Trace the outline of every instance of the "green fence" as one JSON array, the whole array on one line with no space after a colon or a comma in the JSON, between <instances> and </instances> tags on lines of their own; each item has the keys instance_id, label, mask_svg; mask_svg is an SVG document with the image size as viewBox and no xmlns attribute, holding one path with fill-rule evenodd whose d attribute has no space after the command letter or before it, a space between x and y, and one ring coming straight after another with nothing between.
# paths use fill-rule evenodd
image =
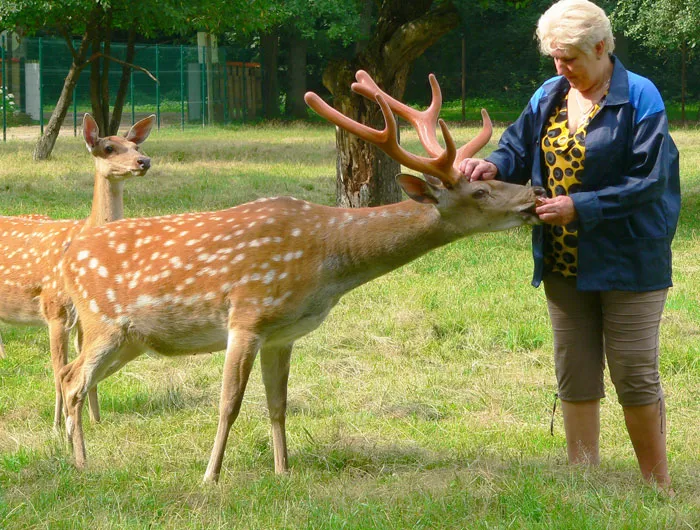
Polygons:
<instances>
[{"instance_id":1,"label":"green fence","mask_svg":"<svg viewBox=\"0 0 700 530\"><path fill-rule=\"evenodd\" d=\"M159 127L204 126L211 123L226 123L255 119L262 111L260 64L249 61L244 51L223 47L212 48L208 59L206 47L138 44L133 64L149 71L158 81L154 81L143 71L131 69L127 99L123 112L122 125L127 126L146 115L156 113ZM39 124L41 132L56 104L72 61L67 43L63 40L40 38L18 40L6 32L2 37L1 50L2 79L0 101L2 108L3 140L8 127L16 125ZM90 66L82 73L73 95L72 116L67 117L63 126L77 128L81 114L90 111ZM122 74L122 64L111 62L109 72L110 96L112 105ZM109 56L125 61L126 44L112 43Z\"/></svg>"}]
</instances>

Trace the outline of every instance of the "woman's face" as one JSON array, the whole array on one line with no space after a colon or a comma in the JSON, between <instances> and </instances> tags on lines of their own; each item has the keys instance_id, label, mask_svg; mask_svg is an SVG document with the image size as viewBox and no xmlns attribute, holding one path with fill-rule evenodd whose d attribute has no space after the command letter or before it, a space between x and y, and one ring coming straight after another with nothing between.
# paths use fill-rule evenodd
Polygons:
<instances>
[{"instance_id":1,"label":"woman's face","mask_svg":"<svg viewBox=\"0 0 700 530\"><path fill-rule=\"evenodd\" d=\"M557 73L563 76L569 81L570 85L580 91L585 91L592 87L598 80L596 76L598 72L597 64L597 50L590 54L587 54L580 50L575 48L570 48L566 49L555 49L551 54L554 61Z\"/></svg>"}]
</instances>

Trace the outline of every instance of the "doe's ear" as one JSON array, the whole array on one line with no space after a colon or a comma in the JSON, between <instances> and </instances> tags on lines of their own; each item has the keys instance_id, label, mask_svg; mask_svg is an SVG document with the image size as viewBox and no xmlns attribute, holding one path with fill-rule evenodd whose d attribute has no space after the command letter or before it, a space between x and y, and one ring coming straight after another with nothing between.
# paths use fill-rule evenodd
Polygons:
<instances>
[{"instance_id":1,"label":"doe's ear","mask_svg":"<svg viewBox=\"0 0 700 530\"><path fill-rule=\"evenodd\" d=\"M89 113L85 113L82 124L84 140L85 140L88 151L92 152L97 143L99 139L99 129L97 124L93 117Z\"/></svg>"},{"instance_id":2,"label":"doe's ear","mask_svg":"<svg viewBox=\"0 0 700 530\"><path fill-rule=\"evenodd\" d=\"M435 189L428 183L419 177L409 174L403 174L403 173L396 176L397 182L408 196L414 201L425 204L437 204L438 200L434 193Z\"/></svg>"},{"instance_id":3,"label":"doe's ear","mask_svg":"<svg viewBox=\"0 0 700 530\"><path fill-rule=\"evenodd\" d=\"M153 114L135 123L125 135L126 139L137 144L143 143L148 137L156 120L156 115Z\"/></svg>"}]
</instances>

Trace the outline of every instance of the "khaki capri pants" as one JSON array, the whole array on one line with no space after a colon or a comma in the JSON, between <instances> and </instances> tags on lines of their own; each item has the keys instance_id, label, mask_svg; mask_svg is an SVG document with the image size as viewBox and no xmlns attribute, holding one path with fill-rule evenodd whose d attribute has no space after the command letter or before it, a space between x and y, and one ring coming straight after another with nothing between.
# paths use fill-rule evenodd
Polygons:
<instances>
[{"instance_id":1,"label":"khaki capri pants","mask_svg":"<svg viewBox=\"0 0 700 530\"><path fill-rule=\"evenodd\" d=\"M547 273L543 279L554 336L554 356L559 398L570 402L596 400L605 396L603 376L606 358L621 406L643 406L663 400L659 371L659 328L668 289L645 292L613 291L577 291L575 278L566 278L557 273Z\"/></svg>"}]
</instances>

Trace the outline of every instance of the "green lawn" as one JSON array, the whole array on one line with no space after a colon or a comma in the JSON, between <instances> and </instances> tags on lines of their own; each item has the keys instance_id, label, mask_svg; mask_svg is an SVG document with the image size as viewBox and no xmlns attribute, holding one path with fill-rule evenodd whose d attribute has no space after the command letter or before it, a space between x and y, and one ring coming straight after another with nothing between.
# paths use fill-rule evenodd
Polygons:
<instances>
[{"instance_id":1,"label":"green lawn","mask_svg":"<svg viewBox=\"0 0 700 530\"><path fill-rule=\"evenodd\" d=\"M642 483L611 383L602 408L601 467L593 470L566 466L563 429L558 411L551 437L549 426L555 384L544 292L530 288L529 228L476 236L442 248L345 296L320 328L298 342L292 358L287 425L291 474L275 477L263 385L256 365L239 416L230 436L219 485L201 485L214 437L223 354L173 359L144 355L99 385L103 422L93 426L85 419L88 469L76 472L63 437L52 434L53 390L46 330L0 325L8 356L0 362L0 528L331 528L544 528L559 529L640 528L700 529L700 131L675 131L682 158L684 207L675 245L675 278L662 325L661 370L667 399L670 467L677 494L672 500ZM150 174L126 185L125 210L129 217L222 208L265 196L285 194L326 204L335 202L333 127L325 124L212 128L184 133L169 128L153 133L143 148L154 159ZM51 162L32 163L30 141L0 143L0 213L42 212L57 217L86 217L92 195L92 163L81 139L61 137ZM476 130L454 128L455 137L466 141ZM401 138L416 150L415 137L407 130Z\"/></svg>"}]
</instances>

